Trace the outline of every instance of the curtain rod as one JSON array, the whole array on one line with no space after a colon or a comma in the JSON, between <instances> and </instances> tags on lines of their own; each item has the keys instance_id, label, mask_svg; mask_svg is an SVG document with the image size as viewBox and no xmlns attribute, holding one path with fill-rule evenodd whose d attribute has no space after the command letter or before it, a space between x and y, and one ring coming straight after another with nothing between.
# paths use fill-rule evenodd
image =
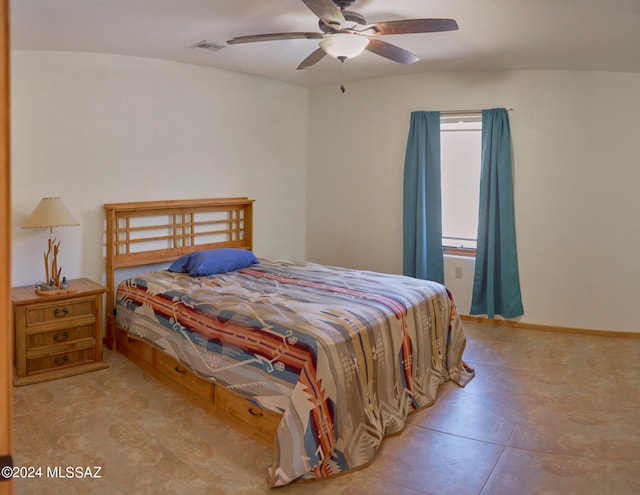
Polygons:
<instances>
[{"instance_id":1,"label":"curtain rod","mask_svg":"<svg viewBox=\"0 0 640 495\"><path fill-rule=\"evenodd\" d=\"M464 114L475 113L479 113L483 110L479 110L477 109L475 110L457 110L439 111L441 114L446 115L453 115ZM507 111L512 111L515 109L511 108L506 108Z\"/></svg>"}]
</instances>

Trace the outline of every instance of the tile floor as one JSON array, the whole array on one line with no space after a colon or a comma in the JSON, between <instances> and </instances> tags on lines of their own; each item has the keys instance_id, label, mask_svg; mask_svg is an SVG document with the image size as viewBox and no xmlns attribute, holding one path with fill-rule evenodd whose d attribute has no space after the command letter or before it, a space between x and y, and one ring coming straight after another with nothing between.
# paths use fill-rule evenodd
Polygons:
<instances>
[{"instance_id":1,"label":"tile floor","mask_svg":"<svg viewBox=\"0 0 640 495\"><path fill-rule=\"evenodd\" d=\"M435 406L412 415L403 434L385 440L374 463L368 468L329 480L298 483L274 490L267 487L266 470L272 451L235 431L154 380L116 353L106 352L109 369L55 381L16 388L14 418L15 465L26 466L102 466L101 479L46 478L15 481L15 494L244 494L318 494L443 495L608 494L640 494L640 340L546 332L465 322L468 343L465 358L477 371L477 377L464 389L445 383Z\"/></svg>"}]
</instances>

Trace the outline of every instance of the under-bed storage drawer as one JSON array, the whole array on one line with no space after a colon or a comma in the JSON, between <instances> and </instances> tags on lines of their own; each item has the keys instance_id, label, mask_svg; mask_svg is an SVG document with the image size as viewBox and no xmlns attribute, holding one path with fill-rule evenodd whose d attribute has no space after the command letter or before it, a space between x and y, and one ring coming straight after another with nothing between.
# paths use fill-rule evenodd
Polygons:
<instances>
[{"instance_id":1,"label":"under-bed storage drawer","mask_svg":"<svg viewBox=\"0 0 640 495\"><path fill-rule=\"evenodd\" d=\"M258 432L266 433L275 437L279 425L282 417L270 411L260 408L260 406L249 400L239 396L227 390L220 386L215 386L215 400L216 408L250 426Z\"/></svg>"},{"instance_id":2,"label":"under-bed storage drawer","mask_svg":"<svg viewBox=\"0 0 640 495\"><path fill-rule=\"evenodd\" d=\"M209 401L213 401L213 391L214 387L213 383L203 380L198 377L176 360L169 356L160 352L156 352L156 369L176 382L205 400Z\"/></svg>"},{"instance_id":3,"label":"under-bed storage drawer","mask_svg":"<svg viewBox=\"0 0 640 495\"><path fill-rule=\"evenodd\" d=\"M269 446L272 446L282 416L260 408L257 404L250 401L198 376L191 372L175 359L152 346L149 342L129 337L127 332L116 327L115 334L118 351L126 356L159 380L186 394L186 396L208 410L229 421L236 426L240 426L258 440Z\"/></svg>"},{"instance_id":4,"label":"under-bed storage drawer","mask_svg":"<svg viewBox=\"0 0 640 495\"><path fill-rule=\"evenodd\" d=\"M155 352L152 346L129 336L127 332L116 327L116 346L117 350L135 362L154 366L154 354Z\"/></svg>"}]
</instances>

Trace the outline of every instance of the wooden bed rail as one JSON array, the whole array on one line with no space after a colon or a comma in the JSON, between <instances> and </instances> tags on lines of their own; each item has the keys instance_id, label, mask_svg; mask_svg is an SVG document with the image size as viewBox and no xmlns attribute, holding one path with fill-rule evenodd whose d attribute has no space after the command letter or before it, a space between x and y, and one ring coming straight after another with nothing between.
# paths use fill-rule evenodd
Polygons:
<instances>
[{"instance_id":1,"label":"wooden bed rail","mask_svg":"<svg viewBox=\"0 0 640 495\"><path fill-rule=\"evenodd\" d=\"M252 250L253 246L253 200L246 197L112 203L103 205L106 212L106 276L107 292L106 315L107 319L105 345L114 350L115 273L119 269L169 262L181 256L198 250L228 247Z\"/></svg>"}]
</instances>

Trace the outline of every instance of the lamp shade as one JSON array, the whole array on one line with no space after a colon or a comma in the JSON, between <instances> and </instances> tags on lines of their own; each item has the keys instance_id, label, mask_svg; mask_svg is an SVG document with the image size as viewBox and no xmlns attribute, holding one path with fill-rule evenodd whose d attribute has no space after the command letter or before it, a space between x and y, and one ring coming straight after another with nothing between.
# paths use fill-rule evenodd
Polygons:
<instances>
[{"instance_id":1,"label":"lamp shade","mask_svg":"<svg viewBox=\"0 0 640 495\"><path fill-rule=\"evenodd\" d=\"M47 228L67 226L76 226L80 224L69 211L59 197L47 197L42 199L38 205L23 225L22 228Z\"/></svg>"},{"instance_id":2,"label":"lamp shade","mask_svg":"<svg viewBox=\"0 0 640 495\"><path fill-rule=\"evenodd\" d=\"M326 35L323 40L319 43L320 47L330 56L337 59L352 58L362 53L363 50L367 47L369 40L365 37L360 35L344 33Z\"/></svg>"}]
</instances>

